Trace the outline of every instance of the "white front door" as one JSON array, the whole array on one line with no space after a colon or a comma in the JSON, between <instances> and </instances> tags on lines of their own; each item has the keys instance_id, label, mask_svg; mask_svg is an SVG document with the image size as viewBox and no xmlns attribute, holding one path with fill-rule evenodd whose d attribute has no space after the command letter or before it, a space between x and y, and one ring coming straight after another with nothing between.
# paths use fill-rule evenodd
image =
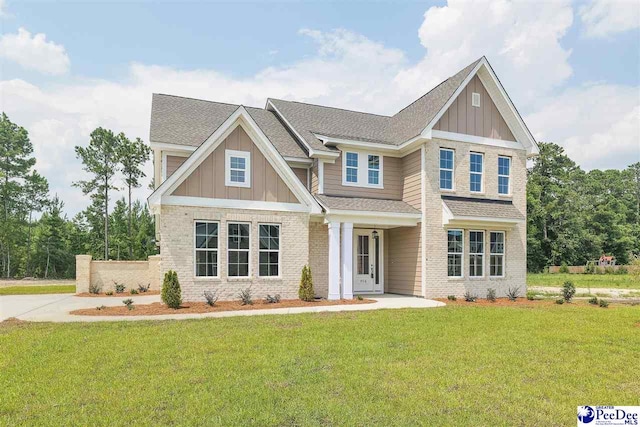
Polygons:
<instances>
[{"instance_id":1,"label":"white front door","mask_svg":"<svg viewBox=\"0 0 640 427\"><path fill-rule=\"evenodd\" d=\"M354 248L353 289L353 293L381 293L383 288L382 282L381 259L381 247L379 238L375 240L372 230L359 230L355 229L353 247Z\"/></svg>"}]
</instances>

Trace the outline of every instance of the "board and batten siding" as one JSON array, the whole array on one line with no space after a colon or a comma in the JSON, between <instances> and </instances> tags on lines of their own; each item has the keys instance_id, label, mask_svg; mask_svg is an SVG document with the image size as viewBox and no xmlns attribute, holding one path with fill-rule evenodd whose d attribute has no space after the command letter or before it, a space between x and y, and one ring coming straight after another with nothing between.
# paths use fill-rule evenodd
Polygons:
<instances>
[{"instance_id":1,"label":"board and batten siding","mask_svg":"<svg viewBox=\"0 0 640 427\"><path fill-rule=\"evenodd\" d=\"M514 141L516 140L507 125L478 76L476 75L462 91L459 95L436 124L433 129L438 130L503 140ZM479 93L481 98L480 107L472 107L472 92Z\"/></svg>"},{"instance_id":2,"label":"board and batten siding","mask_svg":"<svg viewBox=\"0 0 640 427\"><path fill-rule=\"evenodd\" d=\"M238 127L194 170L190 176L186 178L172 194L178 196L204 197L209 198L290 203L299 203L296 197L261 152L242 128ZM225 149L251 152L251 188L229 187L225 185Z\"/></svg>"},{"instance_id":3,"label":"board and batten siding","mask_svg":"<svg viewBox=\"0 0 640 427\"><path fill-rule=\"evenodd\" d=\"M400 158L387 157L383 156L383 188L374 188L354 186L342 186L342 161L343 153L332 163L324 163L324 194L339 196L345 196L386 199L402 200L402 185L401 181L402 167L402 162Z\"/></svg>"}]
</instances>

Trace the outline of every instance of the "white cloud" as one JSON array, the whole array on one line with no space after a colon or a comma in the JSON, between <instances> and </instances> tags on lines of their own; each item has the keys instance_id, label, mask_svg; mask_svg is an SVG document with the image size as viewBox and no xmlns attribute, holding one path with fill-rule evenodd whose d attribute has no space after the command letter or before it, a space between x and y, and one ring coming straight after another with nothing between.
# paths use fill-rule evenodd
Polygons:
<instances>
[{"instance_id":1,"label":"white cloud","mask_svg":"<svg viewBox=\"0 0 640 427\"><path fill-rule=\"evenodd\" d=\"M582 6L579 11L580 17L584 27L585 34L590 37L606 37L636 28L640 28L640 3L635 0L593 0L588 4Z\"/></svg>"},{"instance_id":2,"label":"white cloud","mask_svg":"<svg viewBox=\"0 0 640 427\"><path fill-rule=\"evenodd\" d=\"M45 74L56 75L64 74L69 71L70 61L64 47L51 41L47 41L46 35L41 33L33 35L24 28L19 28L18 32L14 34L5 34L0 37L0 56L6 59L17 63L27 69L32 69Z\"/></svg>"}]
</instances>

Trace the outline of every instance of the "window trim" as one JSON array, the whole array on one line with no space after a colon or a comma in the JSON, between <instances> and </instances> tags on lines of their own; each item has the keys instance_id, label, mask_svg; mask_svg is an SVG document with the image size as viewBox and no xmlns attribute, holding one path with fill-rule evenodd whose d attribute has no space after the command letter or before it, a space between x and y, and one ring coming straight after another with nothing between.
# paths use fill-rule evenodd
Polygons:
<instances>
[{"instance_id":1,"label":"window trim","mask_svg":"<svg viewBox=\"0 0 640 427\"><path fill-rule=\"evenodd\" d=\"M447 237L447 241L446 239L447 249L447 261L446 265L447 271L447 279L462 279L465 277L464 273L465 269L465 265L464 261L465 255L465 233L464 229L446 229ZM462 238L462 248L461 252L449 252L448 243L448 238L449 232L453 231L460 231ZM460 255L461 259L461 276L448 276L448 261L449 255Z\"/></svg>"},{"instance_id":2,"label":"window trim","mask_svg":"<svg viewBox=\"0 0 640 427\"><path fill-rule=\"evenodd\" d=\"M472 107L476 107L477 108L481 107L481 97L480 93L476 92L472 92Z\"/></svg>"},{"instance_id":3,"label":"window trim","mask_svg":"<svg viewBox=\"0 0 640 427\"><path fill-rule=\"evenodd\" d=\"M489 277L494 278L504 278L506 275L506 231L489 231ZM491 253L491 234L502 234L503 238L503 249L502 253ZM491 275L491 255L502 255L502 275Z\"/></svg>"},{"instance_id":4,"label":"window trim","mask_svg":"<svg viewBox=\"0 0 640 427\"><path fill-rule=\"evenodd\" d=\"M482 275L473 275L469 271L469 277L473 279L481 279L485 277L485 268L486 270L485 261L486 234L485 230L469 230L469 264L471 267L471 255L480 255L482 258L481 266L482 264ZM470 240L471 233L482 233L482 252L470 252L471 246L471 238Z\"/></svg>"},{"instance_id":5,"label":"window trim","mask_svg":"<svg viewBox=\"0 0 640 427\"><path fill-rule=\"evenodd\" d=\"M439 148L438 167L439 165L438 171L438 175L439 187L440 191L447 192L455 192L456 185L455 174L455 150L449 148L441 147ZM450 151L452 154L452 169L442 168L441 165L441 157L442 151ZM452 179L452 188L448 189L442 187L441 178L441 171L451 171Z\"/></svg>"},{"instance_id":6,"label":"window trim","mask_svg":"<svg viewBox=\"0 0 640 427\"><path fill-rule=\"evenodd\" d=\"M220 256L221 248L221 225L220 221L208 220L195 219L193 222L193 276L195 280L203 280L220 279L221 265L221 260ZM213 276L197 276L197 251L215 251L212 249L207 249L197 248L196 239L197 239L196 235L197 223L204 223L206 224L213 223L218 225L218 246L215 250L217 253L217 275Z\"/></svg>"},{"instance_id":7,"label":"window trim","mask_svg":"<svg viewBox=\"0 0 640 427\"><path fill-rule=\"evenodd\" d=\"M251 152L247 151L240 151L236 150L226 149L225 152L225 186L232 187L251 188ZM245 159L245 181L241 183L242 182L237 182L231 181L231 157L237 157ZM242 170L240 169L234 168L234 170Z\"/></svg>"},{"instance_id":8,"label":"window trim","mask_svg":"<svg viewBox=\"0 0 640 427\"><path fill-rule=\"evenodd\" d=\"M280 223L258 222L258 268L257 277L265 279L282 279L282 243L282 224ZM277 226L278 228L278 250L276 251L269 249L260 249L260 225ZM260 273L260 252L264 252L268 253L273 252L278 252L278 275L274 276L262 276Z\"/></svg>"},{"instance_id":9,"label":"window trim","mask_svg":"<svg viewBox=\"0 0 640 427\"><path fill-rule=\"evenodd\" d=\"M498 157L498 169L497 174L498 178L497 187L497 191L499 196L511 196L512 194L511 176L512 164L512 159L510 156L500 155ZM509 163L509 175L504 175L500 174L500 167L499 163L501 158L508 159ZM500 193L500 177L506 177L508 181L508 193Z\"/></svg>"},{"instance_id":10,"label":"window trim","mask_svg":"<svg viewBox=\"0 0 640 427\"><path fill-rule=\"evenodd\" d=\"M226 233L225 237L226 241L226 276L228 280L245 280L253 278L252 271L252 240L251 236L252 232L252 223L244 221L226 221ZM237 224L243 224L249 226L249 249L230 249L228 241L229 237L229 225L234 225ZM248 251L248 276L233 276L229 275L229 254L231 251L240 252Z\"/></svg>"},{"instance_id":11,"label":"window trim","mask_svg":"<svg viewBox=\"0 0 640 427\"><path fill-rule=\"evenodd\" d=\"M476 152L471 151L469 155L469 189L470 193L477 194L484 194L485 187L484 180L484 153ZM471 157L474 155L479 155L481 159L481 172L473 172L471 169ZM475 174L476 175L480 175L480 190L476 191L471 189L471 176Z\"/></svg>"},{"instance_id":12,"label":"window trim","mask_svg":"<svg viewBox=\"0 0 640 427\"><path fill-rule=\"evenodd\" d=\"M368 188L380 189L384 189L384 156L381 154L373 152L366 152L350 150L341 152L342 172L342 185L344 186ZM354 154L358 156L357 177L357 182L347 182L346 177L347 163L346 159L348 153ZM369 184L368 177L369 167L368 156L377 156L379 159L379 169L376 170L379 172L379 184ZM353 168L351 165L349 168Z\"/></svg>"}]
</instances>

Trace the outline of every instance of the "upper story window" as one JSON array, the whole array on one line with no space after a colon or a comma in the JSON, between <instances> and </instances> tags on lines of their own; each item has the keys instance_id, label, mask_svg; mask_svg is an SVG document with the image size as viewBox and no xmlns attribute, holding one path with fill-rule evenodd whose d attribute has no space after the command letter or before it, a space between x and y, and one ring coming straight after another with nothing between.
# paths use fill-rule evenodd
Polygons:
<instances>
[{"instance_id":1,"label":"upper story window","mask_svg":"<svg viewBox=\"0 0 640 427\"><path fill-rule=\"evenodd\" d=\"M366 153L352 152L344 152L343 171L342 185L351 186L368 187L377 188L383 188L383 156Z\"/></svg>"},{"instance_id":2,"label":"upper story window","mask_svg":"<svg viewBox=\"0 0 640 427\"><path fill-rule=\"evenodd\" d=\"M511 157L498 156L498 193L502 195L510 195L510 175Z\"/></svg>"},{"instance_id":3,"label":"upper story window","mask_svg":"<svg viewBox=\"0 0 640 427\"><path fill-rule=\"evenodd\" d=\"M251 159L250 152L231 150L225 150L225 185L228 186L249 188L251 185Z\"/></svg>"},{"instance_id":4,"label":"upper story window","mask_svg":"<svg viewBox=\"0 0 640 427\"><path fill-rule=\"evenodd\" d=\"M454 190L454 164L455 152L450 149L446 149L442 148L444 149L440 149L440 189L445 190Z\"/></svg>"},{"instance_id":5,"label":"upper story window","mask_svg":"<svg viewBox=\"0 0 640 427\"><path fill-rule=\"evenodd\" d=\"M470 153L470 191L480 193L483 191L483 154L479 153Z\"/></svg>"}]
</instances>

